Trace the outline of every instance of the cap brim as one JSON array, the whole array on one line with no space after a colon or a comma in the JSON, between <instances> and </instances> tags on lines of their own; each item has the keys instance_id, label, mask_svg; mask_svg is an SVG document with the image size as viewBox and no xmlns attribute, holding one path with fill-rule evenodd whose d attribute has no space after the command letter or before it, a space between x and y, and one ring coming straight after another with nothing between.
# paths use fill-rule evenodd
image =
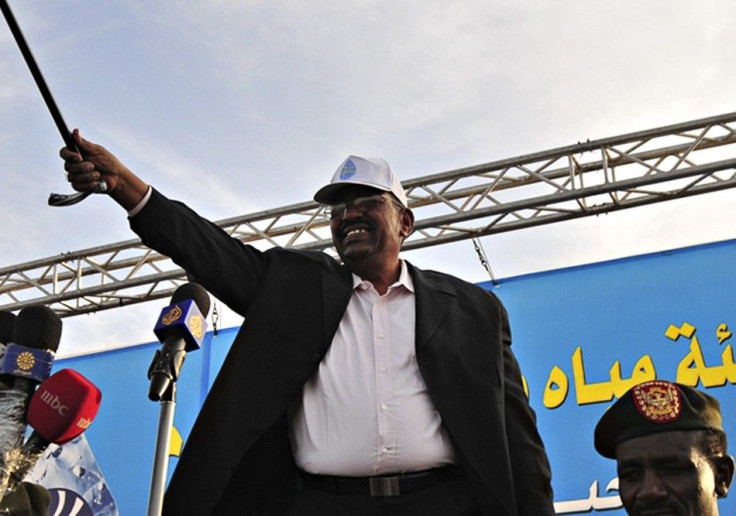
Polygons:
<instances>
[{"instance_id":1,"label":"cap brim","mask_svg":"<svg viewBox=\"0 0 736 516\"><path fill-rule=\"evenodd\" d=\"M331 204L333 203L338 192L348 186L366 186L380 191L391 192L389 188L370 183L355 181L345 181L338 183L333 183L326 185L320 189L314 194L313 199L317 202L324 204Z\"/></svg>"}]
</instances>

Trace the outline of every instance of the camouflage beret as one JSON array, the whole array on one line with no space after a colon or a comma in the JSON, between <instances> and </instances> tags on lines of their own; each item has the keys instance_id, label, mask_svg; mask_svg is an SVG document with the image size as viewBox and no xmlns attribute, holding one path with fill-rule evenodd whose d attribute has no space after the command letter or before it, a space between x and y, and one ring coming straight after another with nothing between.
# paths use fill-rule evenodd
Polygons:
<instances>
[{"instance_id":1,"label":"camouflage beret","mask_svg":"<svg viewBox=\"0 0 736 516\"><path fill-rule=\"evenodd\" d=\"M654 380L639 384L629 390L606 411L596 426L594 434L595 449L604 457L615 458L616 445L626 440L655 433L680 430L723 430L722 420L719 402L711 396L688 386L663 380Z\"/></svg>"}]
</instances>

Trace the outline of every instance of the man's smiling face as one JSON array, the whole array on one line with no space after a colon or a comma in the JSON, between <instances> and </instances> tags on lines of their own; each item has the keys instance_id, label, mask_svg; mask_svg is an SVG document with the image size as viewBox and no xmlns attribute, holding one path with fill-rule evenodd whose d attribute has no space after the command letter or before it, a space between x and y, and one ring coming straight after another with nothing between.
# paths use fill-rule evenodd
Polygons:
<instances>
[{"instance_id":1,"label":"man's smiling face","mask_svg":"<svg viewBox=\"0 0 736 516\"><path fill-rule=\"evenodd\" d=\"M390 194L373 188L362 186L346 186L335 199L336 203L348 203L339 215L332 218L330 225L334 244L342 260L348 265L375 259L375 266L379 267L396 261L403 241L409 234L413 226L413 219L410 210L401 208ZM368 202L360 209L351 203L366 197L375 198L379 202Z\"/></svg>"}]
</instances>

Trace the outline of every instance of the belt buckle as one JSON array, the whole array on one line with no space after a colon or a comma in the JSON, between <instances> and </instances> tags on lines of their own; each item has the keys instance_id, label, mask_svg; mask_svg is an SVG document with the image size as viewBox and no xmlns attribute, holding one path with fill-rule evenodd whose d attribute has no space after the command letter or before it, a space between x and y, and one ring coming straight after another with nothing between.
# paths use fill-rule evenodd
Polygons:
<instances>
[{"instance_id":1,"label":"belt buckle","mask_svg":"<svg viewBox=\"0 0 736 516\"><path fill-rule=\"evenodd\" d=\"M400 485L398 476L393 476L389 477L373 477L369 478L370 496L374 497L383 496L396 496L400 495Z\"/></svg>"}]
</instances>

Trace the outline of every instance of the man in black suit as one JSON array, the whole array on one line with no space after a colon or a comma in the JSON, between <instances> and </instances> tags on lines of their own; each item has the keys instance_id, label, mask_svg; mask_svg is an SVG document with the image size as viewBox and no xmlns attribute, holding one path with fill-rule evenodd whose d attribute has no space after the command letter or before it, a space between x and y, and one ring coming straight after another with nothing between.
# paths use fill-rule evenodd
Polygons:
<instances>
[{"instance_id":1,"label":"man in black suit","mask_svg":"<svg viewBox=\"0 0 736 516\"><path fill-rule=\"evenodd\" d=\"M74 137L82 155L61 149L70 184L78 191L96 191L104 179L108 194L129 212L131 226L146 245L170 257L219 299L246 319L194 425L167 490L163 513L172 515L239 514L308 514L553 515L550 469L535 419L523 390L520 370L512 351L507 314L497 298L481 288L445 274L420 270L398 257L401 244L413 229L414 218L400 183L384 160L351 156L340 166L329 184L317 192L314 199L327 205L334 244L343 264L322 253L275 248L262 252L233 239L184 205L168 199L142 181L101 146L86 141L75 130Z\"/></svg>"}]
</instances>

